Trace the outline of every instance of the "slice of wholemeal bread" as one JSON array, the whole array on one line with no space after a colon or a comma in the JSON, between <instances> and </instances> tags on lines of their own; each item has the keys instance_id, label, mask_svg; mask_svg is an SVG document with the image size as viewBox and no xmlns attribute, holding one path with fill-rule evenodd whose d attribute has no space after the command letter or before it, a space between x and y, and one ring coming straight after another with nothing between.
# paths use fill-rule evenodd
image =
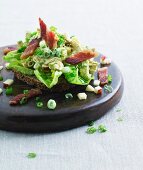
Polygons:
<instances>
[{"instance_id":1,"label":"slice of wholemeal bread","mask_svg":"<svg viewBox=\"0 0 143 170\"><path fill-rule=\"evenodd\" d=\"M50 89L47 87L42 83L34 76L31 76L25 75L21 73L14 70L13 69L14 75L15 77L20 80L28 84L29 85L35 86L36 87L42 90L44 90L56 92L60 92L65 91L71 88L75 87L75 85L70 84L63 78L65 77L60 77L59 80L58 84L53 87Z\"/></svg>"}]
</instances>

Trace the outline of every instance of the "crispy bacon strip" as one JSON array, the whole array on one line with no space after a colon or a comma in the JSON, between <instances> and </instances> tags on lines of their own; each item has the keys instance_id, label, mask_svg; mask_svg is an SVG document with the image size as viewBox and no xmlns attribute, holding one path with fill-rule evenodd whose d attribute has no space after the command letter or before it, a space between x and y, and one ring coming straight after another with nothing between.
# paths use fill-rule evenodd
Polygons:
<instances>
[{"instance_id":1,"label":"crispy bacon strip","mask_svg":"<svg viewBox=\"0 0 143 170\"><path fill-rule=\"evenodd\" d=\"M21 59L25 59L34 54L34 52L39 45L39 44L41 40L41 38L37 39L34 39L30 42L28 46L25 50L21 56Z\"/></svg>"},{"instance_id":2,"label":"crispy bacon strip","mask_svg":"<svg viewBox=\"0 0 143 170\"><path fill-rule=\"evenodd\" d=\"M46 24L44 22L40 17L39 20L39 21L41 33L41 38L45 40L47 43L47 30L48 32Z\"/></svg>"},{"instance_id":3,"label":"crispy bacon strip","mask_svg":"<svg viewBox=\"0 0 143 170\"><path fill-rule=\"evenodd\" d=\"M27 93L29 94L19 94L10 100L9 103L11 105L15 105L19 104L22 98L25 97L28 99L30 99L31 98L39 95L42 94L41 90L36 88L37 89L32 89Z\"/></svg>"},{"instance_id":4,"label":"crispy bacon strip","mask_svg":"<svg viewBox=\"0 0 143 170\"><path fill-rule=\"evenodd\" d=\"M82 62L91 58L99 56L98 55L98 53L96 51L94 52L90 50L85 50L83 51L82 51L71 56L65 60L66 62L70 64L75 65Z\"/></svg>"},{"instance_id":5,"label":"crispy bacon strip","mask_svg":"<svg viewBox=\"0 0 143 170\"><path fill-rule=\"evenodd\" d=\"M50 31L48 32L47 33L47 39L48 45L50 49L53 49L57 47L57 43L58 39L55 33L51 31Z\"/></svg>"},{"instance_id":6,"label":"crispy bacon strip","mask_svg":"<svg viewBox=\"0 0 143 170\"><path fill-rule=\"evenodd\" d=\"M55 33L51 31L49 31L46 25L40 17L39 20L39 21L41 33L41 38L45 40L46 44L48 45L50 49L53 49L57 47L57 43L58 39Z\"/></svg>"},{"instance_id":7,"label":"crispy bacon strip","mask_svg":"<svg viewBox=\"0 0 143 170\"><path fill-rule=\"evenodd\" d=\"M106 67L101 67L103 68L99 68L98 71L98 75L100 82L101 85L104 85L108 83L108 68Z\"/></svg>"},{"instance_id":8,"label":"crispy bacon strip","mask_svg":"<svg viewBox=\"0 0 143 170\"><path fill-rule=\"evenodd\" d=\"M3 51L4 55L5 55L12 51L17 50L17 48L15 47L6 47L6 49L5 47Z\"/></svg>"}]
</instances>

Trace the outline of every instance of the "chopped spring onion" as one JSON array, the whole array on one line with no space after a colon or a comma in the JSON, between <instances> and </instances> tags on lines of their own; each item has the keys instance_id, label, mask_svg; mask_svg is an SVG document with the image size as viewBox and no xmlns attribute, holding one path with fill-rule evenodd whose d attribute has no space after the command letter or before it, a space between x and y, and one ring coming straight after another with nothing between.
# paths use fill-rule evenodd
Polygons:
<instances>
[{"instance_id":1,"label":"chopped spring onion","mask_svg":"<svg viewBox=\"0 0 143 170\"><path fill-rule=\"evenodd\" d=\"M104 88L105 91L109 93L112 93L113 89L111 85L105 85Z\"/></svg>"},{"instance_id":2,"label":"chopped spring onion","mask_svg":"<svg viewBox=\"0 0 143 170\"><path fill-rule=\"evenodd\" d=\"M93 126L94 125L94 121L92 121L88 123L88 126Z\"/></svg>"},{"instance_id":3,"label":"chopped spring onion","mask_svg":"<svg viewBox=\"0 0 143 170\"><path fill-rule=\"evenodd\" d=\"M28 94L29 90L23 90L23 94Z\"/></svg>"},{"instance_id":4,"label":"chopped spring onion","mask_svg":"<svg viewBox=\"0 0 143 170\"><path fill-rule=\"evenodd\" d=\"M70 93L66 93L68 94L65 94L65 98L68 99L74 98L72 97L74 96Z\"/></svg>"},{"instance_id":5,"label":"chopped spring onion","mask_svg":"<svg viewBox=\"0 0 143 170\"><path fill-rule=\"evenodd\" d=\"M55 100L51 99L47 102L47 107L52 110L56 108L56 104Z\"/></svg>"},{"instance_id":6,"label":"chopped spring onion","mask_svg":"<svg viewBox=\"0 0 143 170\"><path fill-rule=\"evenodd\" d=\"M40 102L40 101L36 103L36 106L39 108L43 107L43 102Z\"/></svg>"},{"instance_id":7,"label":"chopped spring onion","mask_svg":"<svg viewBox=\"0 0 143 170\"><path fill-rule=\"evenodd\" d=\"M33 153L28 153L27 157L30 158L35 158L36 157L36 153L35 153L31 152Z\"/></svg>"},{"instance_id":8,"label":"chopped spring onion","mask_svg":"<svg viewBox=\"0 0 143 170\"><path fill-rule=\"evenodd\" d=\"M21 106L22 105L27 103L27 97L23 97L20 101Z\"/></svg>"},{"instance_id":9,"label":"chopped spring onion","mask_svg":"<svg viewBox=\"0 0 143 170\"><path fill-rule=\"evenodd\" d=\"M86 132L88 134L92 134L96 132L98 130L96 128L92 126L93 127L89 127Z\"/></svg>"},{"instance_id":10,"label":"chopped spring onion","mask_svg":"<svg viewBox=\"0 0 143 170\"><path fill-rule=\"evenodd\" d=\"M98 131L101 133L103 133L107 131L106 127L103 125L99 125L98 127Z\"/></svg>"},{"instance_id":11,"label":"chopped spring onion","mask_svg":"<svg viewBox=\"0 0 143 170\"><path fill-rule=\"evenodd\" d=\"M0 81L3 81L3 78L0 74Z\"/></svg>"},{"instance_id":12,"label":"chopped spring onion","mask_svg":"<svg viewBox=\"0 0 143 170\"><path fill-rule=\"evenodd\" d=\"M50 29L51 31L56 32L57 30L57 28L55 26L51 26Z\"/></svg>"},{"instance_id":13,"label":"chopped spring onion","mask_svg":"<svg viewBox=\"0 0 143 170\"><path fill-rule=\"evenodd\" d=\"M112 83L112 75L109 74L108 77L108 83Z\"/></svg>"},{"instance_id":14,"label":"chopped spring onion","mask_svg":"<svg viewBox=\"0 0 143 170\"><path fill-rule=\"evenodd\" d=\"M36 99L35 99L37 102L41 101L40 97L36 97Z\"/></svg>"},{"instance_id":15,"label":"chopped spring onion","mask_svg":"<svg viewBox=\"0 0 143 170\"><path fill-rule=\"evenodd\" d=\"M5 91L6 95L12 95L13 93L13 88L12 87L8 87L8 89L7 87Z\"/></svg>"}]
</instances>

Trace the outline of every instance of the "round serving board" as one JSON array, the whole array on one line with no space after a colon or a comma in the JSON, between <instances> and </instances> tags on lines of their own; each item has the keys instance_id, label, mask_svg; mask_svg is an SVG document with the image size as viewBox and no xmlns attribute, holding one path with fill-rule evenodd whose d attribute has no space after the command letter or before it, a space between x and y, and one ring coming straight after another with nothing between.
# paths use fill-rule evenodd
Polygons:
<instances>
[{"instance_id":1,"label":"round serving board","mask_svg":"<svg viewBox=\"0 0 143 170\"><path fill-rule=\"evenodd\" d=\"M112 75L113 79L112 83L113 91L112 93L108 93L103 90L102 95L97 95L94 93L86 92L87 96L87 100L80 100L76 97L78 92L84 92L84 89L80 89L76 87L65 92L55 93L51 93L43 92L43 95L41 97L44 103L44 108L41 109L36 107L36 103L35 98L29 100L28 104L24 105L10 106L9 101L13 96L5 96L5 90L3 89L3 94L0 95L0 129L12 131L23 132L48 132L61 131L66 130L84 125L93 120L97 120L106 113L114 106L119 102L122 96L123 92L123 79L121 73L116 65L113 62L109 67L108 73ZM13 90L14 88L14 95L16 95L23 92L24 89L31 89L32 87L18 80L15 80L12 72L4 69L0 73L3 77L5 81L7 78L14 78ZM57 102L57 106L55 110L49 110L46 106L46 104L49 99L53 99ZM64 95L68 92L73 93L73 99L66 99ZM4 46L0 50L0 65L5 63L2 59ZM3 84L0 81L0 87L3 88ZM95 74L95 79L97 79L97 74ZM100 55L97 60L99 62Z\"/></svg>"}]
</instances>

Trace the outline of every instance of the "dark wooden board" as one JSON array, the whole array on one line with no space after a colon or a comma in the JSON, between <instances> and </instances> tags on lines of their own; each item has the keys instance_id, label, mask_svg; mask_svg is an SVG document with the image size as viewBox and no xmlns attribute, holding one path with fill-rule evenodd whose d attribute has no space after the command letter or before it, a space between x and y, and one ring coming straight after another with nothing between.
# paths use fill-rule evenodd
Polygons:
<instances>
[{"instance_id":1,"label":"dark wooden board","mask_svg":"<svg viewBox=\"0 0 143 170\"><path fill-rule=\"evenodd\" d=\"M112 88L113 86L113 93L106 93L104 90L102 95L97 95L93 93L86 92L88 96L87 100L80 101L77 97L77 92L84 92L83 89L74 88L67 91L73 93L74 97L73 99L68 100L63 96L68 92L52 93L45 93L44 91L42 98L44 102L45 107L41 109L37 108L36 105L35 99L31 99L26 105L18 106L10 106L9 101L13 96L6 96L4 91L0 98L0 129L11 131L24 132L51 132L67 130L73 128L81 126L86 124L90 121L98 119L106 113L119 102L122 96L123 92L123 79L120 71L115 63L112 63L109 67L109 72L113 77ZM14 91L14 95L21 93L25 89L30 89L31 87L20 81L16 80L13 85ZM48 99L55 99L57 103L57 108L54 110L49 110L46 106ZM4 78L4 80L8 78L14 78L12 71L6 71L4 68L1 72ZM0 63L4 65L4 61L2 59L3 53L2 51L4 47L0 47ZM4 85L0 82L0 88ZM95 74L95 78L97 79L97 74Z\"/></svg>"}]
</instances>

